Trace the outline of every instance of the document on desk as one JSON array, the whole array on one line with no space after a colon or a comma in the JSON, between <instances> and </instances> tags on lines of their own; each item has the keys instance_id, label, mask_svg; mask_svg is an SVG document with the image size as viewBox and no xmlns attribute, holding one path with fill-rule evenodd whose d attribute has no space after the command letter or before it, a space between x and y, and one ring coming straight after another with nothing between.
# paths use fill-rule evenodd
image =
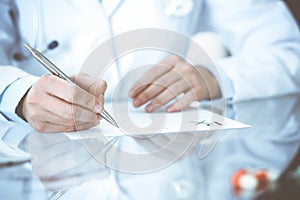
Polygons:
<instances>
[{"instance_id":1,"label":"document on desk","mask_svg":"<svg viewBox=\"0 0 300 200\"><path fill-rule=\"evenodd\" d=\"M71 133L65 133L72 139L85 139L101 137L120 136L129 135L133 136L140 135L146 135L188 132L202 132L212 130L234 129L241 128L246 128L250 126L233 120L201 108L188 108L183 111L174 113L168 113L162 110L154 113L148 113L142 108L135 109L129 104L125 103L122 103L111 106L114 108L109 110L109 111L117 121L120 128L117 128L102 119L100 125L88 130ZM107 109L112 107L106 105Z\"/></svg>"}]
</instances>

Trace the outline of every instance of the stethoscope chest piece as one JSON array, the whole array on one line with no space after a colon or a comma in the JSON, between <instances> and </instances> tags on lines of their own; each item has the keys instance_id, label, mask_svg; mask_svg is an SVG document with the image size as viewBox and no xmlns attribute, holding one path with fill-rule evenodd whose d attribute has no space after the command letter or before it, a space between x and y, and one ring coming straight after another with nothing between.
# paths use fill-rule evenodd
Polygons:
<instances>
[{"instance_id":1,"label":"stethoscope chest piece","mask_svg":"<svg viewBox=\"0 0 300 200\"><path fill-rule=\"evenodd\" d=\"M189 14L190 14L193 9L194 4L194 0L163 0L164 4L163 2L164 9L164 13L166 16L179 17L183 17Z\"/></svg>"}]
</instances>

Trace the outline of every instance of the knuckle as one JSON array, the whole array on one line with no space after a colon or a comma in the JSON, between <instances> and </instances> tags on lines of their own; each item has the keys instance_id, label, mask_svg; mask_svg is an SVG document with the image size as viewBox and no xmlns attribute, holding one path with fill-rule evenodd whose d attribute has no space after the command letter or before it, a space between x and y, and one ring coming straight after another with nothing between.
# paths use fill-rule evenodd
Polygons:
<instances>
[{"instance_id":1,"label":"knuckle","mask_svg":"<svg viewBox=\"0 0 300 200\"><path fill-rule=\"evenodd\" d=\"M79 118L81 113L79 108L73 108L72 111L72 119L78 119Z\"/></svg>"},{"instance_id":2,"label":"knuckle","mask_svg":"<svg viewBox=\"0 0 300 200\"><path fill-rule=\"evenodd\" d=\"M169 87L167 93L168 91L167 95L169 96L171 95L175 96L179 93L182 92L182 89L176 85L173 85Z\"/></svg>"},{"instance_id":3,"label":"knuckle","mask_svg":"<svg viewBox=\"0 0 300 200\"><path fill-rule=\"evenodd\" d=\"M33 125L33 127L36 131L41 132L41 133L46 132L46 125L43 123L37 123Z\"/></svg>"},{"instance_id":4,"label":"knuckle","mask_svg":"<svg viewBox=\"0 0 300 200\"><path fill-rule=\"evenodd\" d=\"M99 84L99 82L92 82L88 84L86 90L87 91L91 93L97 92L96 91L96 89Z\"/></svg>"},{"instance_id":5,"label":"knuckle","mask_svg":"<svg viewBox=\"0 0 300 200\"><path fill-rule=\"evenodd\" d=\"M193 94L193 98L197 100L200 100L203 94L202 95L203 92L201 87L196 87L195 89L194 87Z\"/></svg>"},{"instance_id":6,"label":"knuckle","mask_svg":"<svg viewBox=\"0 0 300 200\"><path fill-rule=\"evenodd\" d=\"M195 93L200 95L203 91L202 88L203 87L196 87L195 92Z\"/></svg>"},{"instance_id":7,"label":"knuckle","mask_svg":"<svg viewBox=\"0 0 300 200\"><path fill-rule=\"evenodd\" d=\"M192 75L189 77L189 81L190 85L194 85L192 86L196 85L200 85L198 84L199 80L196 76Z\"/></svg>"},{"instance_id":8,"label":"knuckle","mask_svg":"<svg viewBox=\"0 0 300 200\"><path fill-rule=\"evenodd\" d=\"M103 104L104 104L104 96L105 95L101 94L99 95L98 96L98 101Z\"/></svg>"},{"instance_id":9,"label":"knuckle","mask_svg":"<svg viewBox=\"0 0 300 200\"><path fill-rule=\"evenodd\" d=\"M160 105L160 106L164 105L164 100L162 98L158 98L154 100L153 100L151 104L156 105Z\"/></svg>"},{"instance_id":10,"label":"knuckle","mask_svg":"<svg viewBox=\"0 0 300 200\"><path fill-rule=\"evenodd\" d=\"M95 123L88 123L84 124L82 127L78 127L82 130L91 128L95 126Z\"/></svg>"},{"instance_id":11,"label":"knuckle","mask_svg":"<svg viewBox=\"0 0 300 200\"><path fill-rule=\"evenodd\" d=\"M175 62L176 62L181 60L179 56L175 55L172 55L168 58L171 60Z\"/></svg>"},{"instance_id":12,"label":"knuckle","mask_svg":"<svg viewBox=\"0 0 300 200\"><path fill-rule=\"evenodd\" d=\"M165 64L161 65L159 70L162 70L160 69L164 68L166 68L164 69L168 71L173 69L173 66L169 64Z\"/></svg>"},{"instance_id":13,"label":"knuckle","mask_svg":"<svg viewBox=\"0 0 300 200\"><path fill-rule=\"evenodd\" d=\"M50 81L52 76L48 74L44 75L43 75L39 78L38 82L41 84L46 84Z\"/></svg>"},{"instance_id":14,"label":"knuckle","mask_svg":"<svg viewBox=\"0 0 300 200\"><path fill-rule=\"evenodd\" d=\"M67 126L69 127L65 127L64 130L66 132L72 132L76 131L76 126Z\"/></svg>"},{"instance_id":15,"label":"knuckle","mask_svg":"<svg viewBox=\"0 0 300 200\"><path fill-rule=\"evenodd\" d=\"M96 103L96 101L94 97L90 97L89 99L88 97L85 103L85 104L89 109L93 110L94 107Z\"/></svg>"},{"instance_id":16,"label":"knuckle","mask_svg":"<svg viewBox=\"0 0 300 200\"><path fill-rule=\"evenodd\" d=\"M169 84L167 79L164 79L164 78L160 80L155 84L159 87L167 88Z\"/></svg>"},{"instance_id":17,"label":"knuckle","mask_svg":"<svg viewBox=\"0 0 300 200\"><path fill-rule=\"evenodd\" d=\"M73 107L71 106L67 106L63 108L61 114L62 117L68 119L72 119L74 118L74 114Z\"/></svg>"},{"instance_id":18,"label":"knuckle","mask_svg":"<svg viewBox=\"0 0 300 200\"><path fill-rule=\"evenodd\" d=\"M75 82L76 82L78 76L81 76L78 74L73 74L69 76L72 81Z\"/></svg>"},{"instance_id":19,"label":"knuckle","mask_svg":"<svg viewBox=\"0 0 300 200\"><path fill-rule=\"evenodd\" d=\"M156 66L152 67L149 71L149 74L160 74L161 68L161 66ZM164 67L166 67L165 64Z\"/></svg>"},{"instance_id":20,"label":"knuckle","mask_svg":"<svg viewBox=\"0 0 300 200\"><path fill-rule=\"evenodd\" d=\"M39 94L34 91L29 93L28 94L26 100L27 104L32 105L40 105L42 101L41 101L39 96L40 96Z\"/></svg>"},{"instance_id":21,"label":"knuckle","mask_svg":"<svg viewBox=\"0 0 300 200\"><path fill-rule=\"evenodd\" d=\"M79 131L87 129L82 125L78 126L75 128L75 126L73 132L74 130Z\"/></svg>"},{"instance_id":22,"label":"knuckle","mask_svg":"<svg viewBox=\"0 0 300 200\"><path fill-rule=\"evenodd\" d=\"M91 123L85 123L75 126L73 126L73 131L76 130L78 131L87 129L92 127L93 124Z\"/></svg>"},{"instance_id":23,"label":"knuckle","mask_svg":"<svg viewBox=\"0 0 300 200\"><path fill-rule=\"evenodd\" d=\"M103 80L100 80L99 83L100 88L104 89L105 91L107 88L107 82Z\"/></svg>"},{"instance_id":24,"label":"knuckle","mask_svg":"<svg viewBox=\"0 0 300 200\"><path fill-rule=\"evenodd\" d=\"M74 85L70 84L66 84L65 87L65 97L64 97L66 101L71 102L75 101L74 100L74 98L78 97L79 91Z\"/></svg>"},{"instance_id":25,"label":"knuckle","mask_svg":"<svg viewBox=\"0 0 300 200\"><path fill-rule=\"evenodd\" d=\"M71 119L69 121L68 119L65 123L67 127L75 127L76 125L76 124L75 120Z\"/></svg>"},{"instance_id":26,"label":"knuckle","mask_svg":"<svg viewBox=\"0 0 300 200\"><path fill-rule=\"evenodd\" d=\"M38 81L39 82L37 82L39 86L44 88L51 87L52 83L58 80L59 79L58 77L54 75L47 74L42 76L41 76Z\"/></svg>"},{"instance_id":27,"label":"knuckle","mask_svg":"<svg viewBox=\"0 0 300 200\"><path fill-rule=\"evenodd\" d=\"M191 66L187 64L185 64L182 66L182 70L183 74L192 74L194 72L194 68Z\"/></svg>"},{"instance_id":28,"label":"knuckle","mask_svg":"<svg viewBox=\"0 0 300 200\"><path fill-rule=\"evenodd\" d=\"M26 95L26 103L30 105L41 105L43 101L42 100L45 94L42 88L42 87L35 85L33 86L32 86Z\"/></svg>"},{"instance_id":29,"label":"knuckle","mask_svg":"<svg viewBox=\"0 0 300 200\"><path fill-rule=\"evenodd\" d=\"M147 92L145 92L139 96L139 99L144 102L149 100L150 98L150 94Z\"/></svg>"},{"instance_id":30,"label":"knuckle","mask_svg":"<svg viewBox=\"0 0 300 200\"><path fill-rule=\"evenodd\" d=\"M40 118L40 112L34 109L31 109L28 113L28 117L33 120L39 120Z\"/></svg>"}]
</instances>

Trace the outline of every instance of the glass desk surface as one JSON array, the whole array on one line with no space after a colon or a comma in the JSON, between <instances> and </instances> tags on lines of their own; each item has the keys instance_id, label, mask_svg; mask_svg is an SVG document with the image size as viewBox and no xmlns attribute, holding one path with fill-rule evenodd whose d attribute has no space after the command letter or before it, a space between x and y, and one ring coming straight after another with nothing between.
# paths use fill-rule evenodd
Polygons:
<instances>
[{"instance_id":1,"label":"glass desk surface","mask_svg":"<svg viewBox=\"0 0 300 200\"><path fill-rule=\"evenodd\" d=\"M252 171L265 169L279 174L283 172L295 155L299 147L300 141L300 95L292 95L275 98L236 103L226 106L226 117L251 125L251 128L216 131L211 131L200 133L189 133L157 135L142 138L122 137L116 141L111 149L103 149L110 139L102 137L80 140L71 140L66 134L44 134L36 133L26 126L18 124L9 124L10 135L22 133L26 135L18 146L30 154L32 160L27 162L11 163L10 166L0 165L0 199L10 200L55 199L53 195L57 193L57 199L141 199L145 200L162 199L200 199L209 200L232 199L255 199L257 192L239 191L232 185L232 176L241 169ZM216 107L215 112L222 114L223 110Z\"/></svg>"}]
</instances>

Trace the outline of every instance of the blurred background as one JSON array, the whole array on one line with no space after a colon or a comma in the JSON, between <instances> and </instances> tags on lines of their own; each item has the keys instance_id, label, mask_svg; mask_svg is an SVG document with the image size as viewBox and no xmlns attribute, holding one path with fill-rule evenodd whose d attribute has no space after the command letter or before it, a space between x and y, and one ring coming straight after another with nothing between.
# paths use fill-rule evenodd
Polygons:
<instances>
[{"instance_id":1,"label":"blurred background","mask_svg":"<svg viewBox=\"0 0 300 200\"><path fill-rule=\"evenodd\" d=\"M293 13L297 20L298 24L300 24L299 21L300 23L300 4L299 0L286 0L287 3Z\"/></svg>"}]
</instances>

